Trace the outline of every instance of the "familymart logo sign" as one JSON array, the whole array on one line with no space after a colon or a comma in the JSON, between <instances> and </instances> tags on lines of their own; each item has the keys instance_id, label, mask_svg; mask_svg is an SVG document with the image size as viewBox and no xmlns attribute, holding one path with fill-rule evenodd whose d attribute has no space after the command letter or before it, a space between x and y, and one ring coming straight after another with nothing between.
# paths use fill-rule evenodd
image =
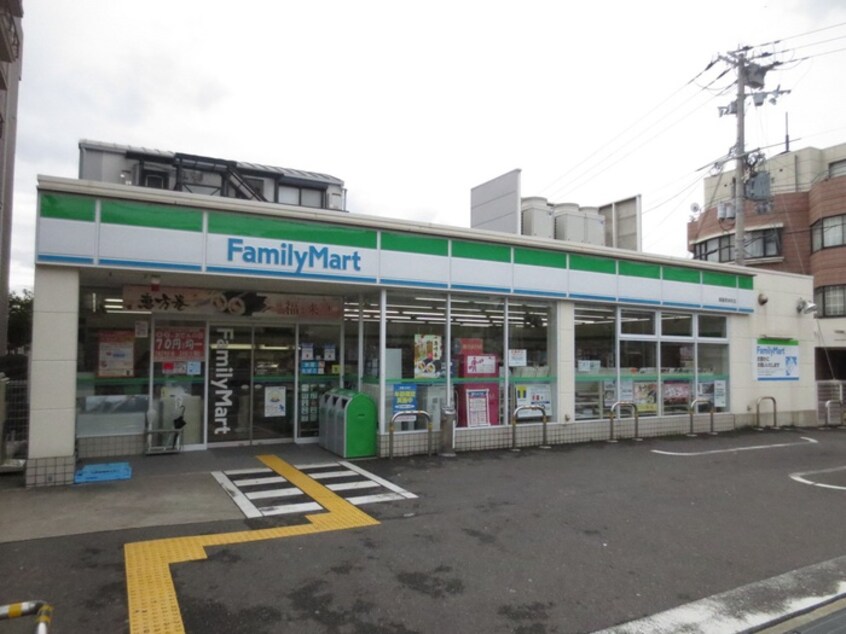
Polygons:
<instances>
[{"instance_id":1,"label":"familymart logo sign","mask_svg":"<svg viewBox=\"0 0 846 634\"><path fill-rule=\"evenodd\" d=\"M258 273L331 278L345 277L363 279L375 274L374 266L368 263L377 259L369 256L371 250L344 246L250 239L237 237L211 236L208 254L208 271L254 271Z\"/></svg>"}]
</instances>

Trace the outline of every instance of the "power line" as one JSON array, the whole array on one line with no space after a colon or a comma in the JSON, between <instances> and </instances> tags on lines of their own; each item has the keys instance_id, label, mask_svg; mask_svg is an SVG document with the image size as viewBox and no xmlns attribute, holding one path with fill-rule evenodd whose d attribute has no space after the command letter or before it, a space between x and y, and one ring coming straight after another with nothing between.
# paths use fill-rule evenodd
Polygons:
<instances>
[{"instance_id":1,"label":"power line","mask_svg":"<svg viewBox=\"0 0 846 634\"><path fill-rule=\"evenodd\" d=\"M841 27L846 26L846 22L837 24L794 35L756 45L754 48L759 48L779 44L785 41L798 38Z\"/></svg>"}]
</instances>

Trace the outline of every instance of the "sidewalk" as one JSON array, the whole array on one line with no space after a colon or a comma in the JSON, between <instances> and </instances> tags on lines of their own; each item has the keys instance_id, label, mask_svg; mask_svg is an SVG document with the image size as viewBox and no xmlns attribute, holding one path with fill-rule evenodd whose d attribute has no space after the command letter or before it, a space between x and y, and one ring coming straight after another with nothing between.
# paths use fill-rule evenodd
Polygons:
<instances>
[{"instance_id":1,"label":"sidewalk","mask_svg":"<svg viewBox=\"0 0 846 634\"><path fill-rule=\"evenodd\" d=\"M24 488L22 475L6 474L0 476L0 506L5 510L0 516L0 543L86 533L156 526L243 519L243 515L224 490L210 474L217 471L261 466L254 456L266 454L276 455L293 464L338 460L336 456L313 444L304 445L279 444L259 446L224 448L165 455L98 458L82 460L79 466L116 462L128 462L132 469L131 479L41 488Z\"/></svg>"}]
</instances>

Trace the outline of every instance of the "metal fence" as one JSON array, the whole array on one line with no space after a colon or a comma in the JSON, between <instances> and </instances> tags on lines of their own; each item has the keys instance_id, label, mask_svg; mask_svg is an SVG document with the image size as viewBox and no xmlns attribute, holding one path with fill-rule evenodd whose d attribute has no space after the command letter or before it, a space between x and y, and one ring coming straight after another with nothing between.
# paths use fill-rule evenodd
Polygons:
<instances>
[{"instance_id":1,"label":"metal fence","mask_svg":"<svg viewBox=\"0 0 846 634\"><path fill-rule=\"evenodd\" d=\"M29 433L29 415L28 380L10 380L6 386L6 410L5 437L8 458L25 458L25 451Z\"/></svg>"},{"instance_id":2,"label":"metal fence","mask_svg":"<svg viewBox=\"0 0 846 634\"><path fill-rule=\"evenodd\" d=\"M820 424L825 424L828 410L831 424L838 425L843 422L844 409L844 398L846 398L846 381L840 381L833 380L829 381L817 381L817 418Z\"/></svg>"}]
</instances>

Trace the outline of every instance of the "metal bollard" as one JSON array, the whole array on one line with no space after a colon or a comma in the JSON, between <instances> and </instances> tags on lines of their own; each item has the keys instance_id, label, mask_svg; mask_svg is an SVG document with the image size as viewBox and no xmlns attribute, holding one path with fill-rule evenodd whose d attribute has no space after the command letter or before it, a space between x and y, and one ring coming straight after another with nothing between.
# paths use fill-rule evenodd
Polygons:
<instances>
[{"instance_id":1,"label":"metal bollard","mask_svg":"<svg viewBox=\"0 0 846 634\"><path fill-rule=\"evenodd\" d=\"M441 448L439 454L445 457L455 457L454 434L456 415L456 409L452 406L445 406L441 408L441 416L440 420L441 430Z\"/></svg>"}]
</instances>

